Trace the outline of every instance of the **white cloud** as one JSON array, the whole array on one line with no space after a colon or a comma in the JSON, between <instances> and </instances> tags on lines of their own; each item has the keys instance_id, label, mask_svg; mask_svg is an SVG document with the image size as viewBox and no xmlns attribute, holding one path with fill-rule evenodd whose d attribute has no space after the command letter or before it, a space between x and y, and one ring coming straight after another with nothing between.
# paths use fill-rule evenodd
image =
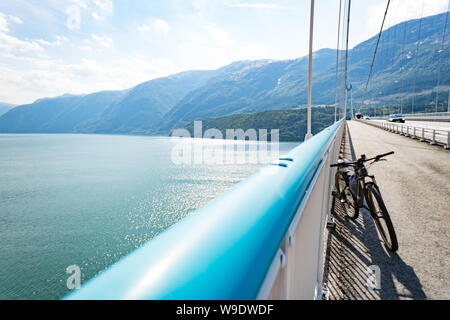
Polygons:
<instances>
[{"instance_id":1,"label":"white cloud","mask_svg":"<svg viewBox=\"0 0 450 320\"><path fill-rule=\"evenodd\" d=\"M192 0L192 6L196 9L200 11L204 10L208 4L208 3L212 2L209 0Z\"/></svg>"},{"instance_id":2,"label":"white cloud","mask_svg":"<svg viewBox=\"0 0 450 320\"><path fill-rule=\"evenodd\" d=\"M58 41L67 41L68 40L65 36L57 35L56 38Z\"/></svg>"},{"instance_id":3,"label":"white cloud","mask_svg":"<svg viewBox=\"0 0 450 320\"><path fill-rule=\"evenodd\" d=\"M137 29L141 32L146 32L151 30L151 27L145 24L142 25Z\"/></svg>"},{"instance_id":4,"label":"white cloud","mask_svg":"<svg viewBox=\"0 0 450 320\"><path fill-rule=\"evenodd\" d=\"M266 45L259 43L252 43L245 45L242 50L242 53L245 58L250 60L265 59L267 58L269 54L269 50Z\"/></svg>"},{"instance_id":5,"label":"white cloud","mask_svg":"<svg viewBox=\"0 0 450 320\"><path fill-rule=\"evenodd\" d=\"M7 57L11 58L16 56L21 57L24 55L29 58L29 56L36 56L45 57L46 55L44 49L39 45L38 41L30 40L22 40L16 37L12 36L8 34L9 31L7 17L5 14L0 12L0 57ZM11 19L12 16L7 16Z\"/></svg>"},{"instance_id":6,"label":"white cloud","mask_svg":"<svg viewBox=\"0 0 450 320\"><path fill-rule=\"evenodd\" d=\"M245 8L268 9L286 9L286 7L278 4L268 3L235 3L233 4L229 4L230 7Z\"/></svg>"},{"instance_id":7,"label":"white cloud","mask_svg":"<svg viewBox=\"0 0 450 320\"><path fill-rule=\"evenodd\" d=\"M169 24L165 21L161 19L156 19L154 23L154 27L156 31L157 32L163 34L168 34L170 30L170 28Z\"/></svg>"},{"instance_id":8,"label":"white cloud","mask_svg":"<svg viewBox=\"0 0 450 320\"><path fill-rule=\"evenodd\" d=\"M2 54L6 54L10 53L15 54L29 54L41 56L46 55L44 50L36 41L22 40L17 38L9 35L3 32L0 32L0 51Z\"/></svg>"},{"instance_id":9,"label":"white cloud","mask_svg":"<svg viewBox=\"0 0 450 320\"><path fill-rule=\"evenodd\" d=\"M81 21L81 16L80 9L86 10L91 17L96 20L101 20L105 14L110 14L113 10L113 4L111 0L69 0L74 4L68 8L67 14ZM76 25L68 29L79 29L80 26Z\"/></svg>"},{"instance_id":10,"label":"white cloud","mask_svg":"<svg viewBox=\"0 0 450 320\"><path fill-rule=\"evenodd\" d=\"M165 21L161 19L157 19L153 22L153 26L151 26L147 24L142 24L139 28L138 26L138 31L143 32L148 32L153 30L157 33L161 34L166 35L170 32L170 28L169 24Z\"/></svg>"},{"instance_id":11,"label":"white cloud","mask_svg":"<svg viewBox=\"0 0 450 320\"><path fill-rule=\"evenodd\" d=\"M106 36L99 36L95 34L92 34L92 39L96 41L99 45L106 48L110 48L113 44L113 40L110 37Z\"/></svg>"},{"instance_id":12,"label":"white cloud","mask_svg":"<svg viewBox=\"0 0 450 320\"><path fill-rule=\"evenodd\" d=\"M19 17L12 15L10 15L8 16L11 21L17 24L22 24L23 22Z\"/></svg>"},{"instance_id":13,"label":"white cloud","mask_svg":"<svg viewBox=\"0 0 450 320\"><path fill-rule=\"evenodd\" d=\"M102 10L104 11L111 12L113 9L113 4L111 0L93 0L93 3Z\"/></svg>"},{"instance_id":14,"label":"white cloud","mask_svg":"<svg viewBox=\"0 0 450 320\"><path fill-rule=\"evenodd\" d=\"M73 4L81 8L87 9L85 8L87 8L87 4L86 1L82 0L70 0Z\"/></svg>"},{"instance_id":15,"label":"white cloud","mask_svg":"<svg viewBox=\"0 0 450 320\"><path fill-rule=\"evenodd\" d=\"M209 33L211 37L216 43L217 45L225 47L232 45L233 41L225 31L221 29L213 27L210 27L209 29Z\"/></svg>"},{"instance_id":16,"label":"white cloud","mask_svg":"<svg viewBox=\"0 0 450 320\"><path fill-rule=\"evenodd\" d=\"M53 42L50 42L43 39L39 39L35 41L37 42L44 45L49 46L58 46L62 45L63 42L67 41L67 38L63 36L57 35L55 38L57 39Z\"/></svg>"},{"instance_id":17,"label":"white cloud","mask_svg":"<svg viewBox=\"0 0 450 320\"><path fill-rule=\"evenodd\" d=\"M96 20L100 20L102 18L95 12L94 12L91 14L94 19Z\"/></svg>"},{"instance_id":18,"label":"white cloud","mask_svg":"<svg viewBox=\"0 0 450 320\"><path fill-rule=\"evenodd\" d=\"M65 63L59 60L43 59L32 59L20 61L26 68L17 69L8 65L0 65L0 74L5 75L0 78L0 101L8 101L19 104L31 102L39 98L56 96L66 93L80 94L108 90L129 88L135 85L155 78L172 74L177 71L171 61L164 59L156 59L140 54L133 54L127 57L110 60L104 60L83 59L76 63Z\"/></svg>"},{"instance_id":19,"label":"white cloud","mask_svg":"<svg viewBox=\"0 0 450 320\"><path fill-rule=\"evenodd\" d=\"M6 18L6 15L0 12L0 32L8 32L9 30L8 26L8 22Z\"/></svg>"},{"instance_id":20,"label":"white cloud","mask_svg":"<svg viewBox=\"0 0 450 320\"><path fill-rule=\"evenodd\" d=\"M42 39L39 39L35 41L37 41L37 42L42 44L45 45L50 46L53 44L47 41Z\"/></svg>"},{"instance_id":21,"label":"white cloud","mask_svg":"<svg viewBox=\"0 0 450 320\"><path fill-rule=\"evenodd\" d=\"M79 48L83 51L87 52L91 52L94 50L89 46L82 46Z\"/></svg>"}]
</instances>

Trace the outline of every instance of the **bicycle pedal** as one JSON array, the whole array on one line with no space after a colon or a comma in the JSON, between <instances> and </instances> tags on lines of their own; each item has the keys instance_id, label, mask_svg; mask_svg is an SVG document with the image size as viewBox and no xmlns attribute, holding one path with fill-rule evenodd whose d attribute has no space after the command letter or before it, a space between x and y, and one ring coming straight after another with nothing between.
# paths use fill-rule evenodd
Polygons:
<instances>
[{"instance_id":1,"label":"bicycle pedal","mask_svg":"<svg viewBox=\"0 0 450 320\"><path fill-rule=\"evenodd\" d=\"M330 229L334 229L336 227L336 223L334 222L334 218L332 221L328 221L327 224L327 228Z\"/></svg>"}]
</instances>

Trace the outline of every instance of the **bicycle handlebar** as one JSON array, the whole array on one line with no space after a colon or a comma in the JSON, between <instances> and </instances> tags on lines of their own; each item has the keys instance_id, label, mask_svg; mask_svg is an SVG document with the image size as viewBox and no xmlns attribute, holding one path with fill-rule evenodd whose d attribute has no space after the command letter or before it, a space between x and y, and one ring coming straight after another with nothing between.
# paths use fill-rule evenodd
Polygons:
<instances>
[{"instance_id":1,"label":"bicycle handlebar","mask_svg":"<svg viewBox=\"0 0 450 320\"><path fill-rule=\"evenodd\" d=\"M394 154L394 151L392 151L387 153L379 155L378 155L375 157L371 159L369 159L366 161L374 159L376 160L379 160L381 158L389 155Z\"/></svg>"},{"instance_id":2,"label":"bicycle handlebar","mask_svg":"<svg viewBox=\"0 0 450 320\"><path fill-rule=\"evenodd\" d=\"M337 167L339 165L337 164L331 164L330 167Z\"/></svg>"},{"instance_id":3,"label":"bicycle handlebar","mask_svg":"<svg viewBox=\"0 0 450 320\"><path fill-rule=\"evenodd\" d=\"M356 161L344 163L338 163L330 165L330 167L345 167L353 165L361 164L365 162L372 161L370 160L378 161L382 158L389 155L394 154L394 151L392 151L387 153L378 155L372 158L370 158L366 159L364 155L361 155L361 158Z\"/></svg>"}]
</instances>

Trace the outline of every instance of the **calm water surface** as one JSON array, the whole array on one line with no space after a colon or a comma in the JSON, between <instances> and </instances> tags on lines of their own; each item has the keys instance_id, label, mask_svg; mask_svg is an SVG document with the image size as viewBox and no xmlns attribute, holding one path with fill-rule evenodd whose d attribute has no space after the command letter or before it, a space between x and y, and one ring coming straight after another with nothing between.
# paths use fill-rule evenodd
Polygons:
<instances>
[{"instance_id":1,"label":"calm water surface","mask_svg":"<svg viewBox=\"0 0 450 320\"><path fill-rule=\"evenodd\" d=\"M68 293L66 267L76 264L81 268L83 282L118 260L122 256L141 245L184 217L258 170L263 164L203 165L176 165L171 160L171 151L176 143L174 139L162 137L99 135L34 135L9 135L0 135L0 299L57 299ZM297 145L291 143L282 143L280 147L281 155Z\"/></svg>"}]
</instances>

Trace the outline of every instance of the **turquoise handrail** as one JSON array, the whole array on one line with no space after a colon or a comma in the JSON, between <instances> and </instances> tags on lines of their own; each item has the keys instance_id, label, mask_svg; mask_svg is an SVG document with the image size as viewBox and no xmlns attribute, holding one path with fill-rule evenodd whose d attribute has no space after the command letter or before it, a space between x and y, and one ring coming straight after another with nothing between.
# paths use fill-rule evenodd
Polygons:
<instances>
[{"instance_id":1,"label":"turquoise handrail","mask_svg":"<svg viewBox=\"0 0 450 320\"><path fill-rule=\"evenodd\" d=\"M263 168L228 191L123 258L70 294L64 299L238 299L255 299L273 259L301 202L310 183L321 162L325 149L341 124L342 120L327 128L292 150L286 156L294 161L279 160L287 166L271 165Z\"/></svg>"}]
</instances>

